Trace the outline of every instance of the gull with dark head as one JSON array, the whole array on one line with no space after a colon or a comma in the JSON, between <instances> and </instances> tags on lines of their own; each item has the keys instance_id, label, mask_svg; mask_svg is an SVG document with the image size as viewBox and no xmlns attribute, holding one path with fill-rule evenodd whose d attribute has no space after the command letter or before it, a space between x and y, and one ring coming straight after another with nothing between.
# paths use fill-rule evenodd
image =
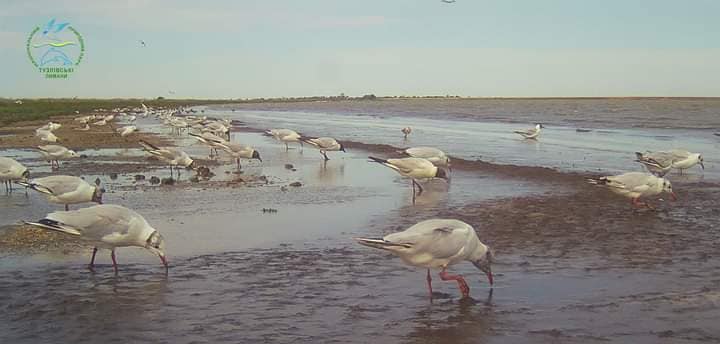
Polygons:
<instances>
[{"instance_id":1,"label":"gull with dark head","mask_svg":"<svg viewBox=\"0 0 720 344\"><path fill-rule=\"evenodd\" d=\"M33 179L25 182L21 181L16 183L44 194L50 203L65 204L65 211L69 210L69 204L76 204L90 202L102 204L102 197L106 190L100 187L100 179L96 180L95 186L91 185L79 177L63 175L55 175L46 177Z\"/></svg>"},{"instance_id":2,"label":"gull with dark head","mask_svg":"<svg viewBox=\"0 0 720 344\"><path fill-rule=\"evenodd\" d=\"M330 137L320 137L318 138L303 138L302 141L311 145L318 149L323 156L325 161L330 160L325 152L332 151L339 151L346 152L344 146L335 139Z\"/></svg>"},{"instance_id":3,"label":"gull with dark head","mask_svg":"<svg viewBox=\"0 0 720 344\"><path fill-rule=\"evenodd\" d=\"M413 201L414 203L416 194L415 190L415 186L417 186L419 190L418 195L422 194L423 188L417 180L422 179L440 178L449 181L449 176L445 170L436 166L431 162L423 158L414 158L414 157L394 159L384 159L373 157L369 157L370 161L379 163L394 170L403 176L411 178L413 190Z\"/></svg>"},{"instance_id":4,"label":"gull with dark head","mask_svg":"<svg viewBox=\"0 0 720 344\"><path fill-rule=\"evenodd\" d=\"M700 153L693 153L683 149L673 149L668 152L676 158L673 161L672 167L679 170L682 175L684 170L688 169L696 165L700 165L704 171L704 159Z\"/></svg>"},{"instance_id":5,"label":"gull with dark head","mask_svg":"<svg viewBox=\"0 0 720 344\"><path fill-rule=\"evenodd\" d=\"M588 179L589 183L606 187L614 193L631 199L633 206L638 207L645 206L651 209L655 209L648 201L640 202L639 199L658 195L664 192L669 193L674 201L678 198L673 191L672 186L670 181L664 178L656 176L652 174L639 172L630 172L619 175Z\"/></svg>"},{"instance_id":6,"label":"gull with dark head","mask_svg":"<svg viewBox=\"0 0 720 344\"><path fill-rule=\"evenodd\" d=\"M235 143L231 143L230 142L219 144L225 151L236 159L237 165L237 169L240 170L241 169L240 158L249 159L256 159L262 162L259 152L250 146Z\"/></svg>"},{"instance_id":7,"label":"gull with dark head","mask_svg":"<svg viewBox=\"0 0 720 344\"><path fill-rule=\"evenodd\" d=\"M0 157L0 181L2 181L6 189L6 193L12 193L12 182L17 181L22 181L26 180L29 176L29 171L26 167L15 160L10 158L4 157Z\"/></svg>"},{"instance_id":8,"label":"gull with dark head","mask_svg":"<svg viewBox=\"0 0 720 344\"><path fill-rule=\"evenodd\" d=\"M404 231L390 234L381 239L355 238L359 243L363 245L388 251L400 257L404 263L412 266L427 268L427 284L430 295L432 299L432 289L430 269L441 269L440 276L443 281L456 281L463 297L468 297L470 289L464 278L459 275L449 275L446 270L450 266L465 261L469 261L476 267L485 273L491 286L494 284L491 265L494 261L494 255L490 247L480 241L474 228L468 224L458 220L450 219L432 219L420 222L410 227Z\"/></svg>"},{"instance_id":9,"label":"gull with dark head","mask_svg":"<svg viewBox=\"0 0 720 344\"><path fill-rule=\"evenodd\" d=\"M188 154L181 150L172 148L161 148L143 140L138 141L145 151L159 159L162 162L167 164L170 168L171 174L171 179L173 176L173 167L175 167L179 178L180 172L177 168L180 167L192 169L196 168L194 161L190 158Z\"/></svg>"},{"instance_id":10,"label":"gull with dark head","mask_svg":"<svg viewBox=\"0 0 720 344\"><path fill-rule=\"evenodd\" d=\"M115 273L118 271L115 251L117 247L142 247L159 256L167 272L168 267L163 236L144 219L141 215L130 209L117 205L97 205L91 207L70 211L57 211L49 214L44 218L36 222L26 222L26 224L71 235L90 242L94 246L89 268L93 269L95 257L98 248L111 250L111 256Z\"/></svg>"},{"instance_id":11,"label":"gull with dark head","mask_svg":"<svg viewBox=\"0 0 720 344\"><path fill-rule=\"evenodd\" d=\"M187 133L196 139L200 142L210 147L210 152L209 156L213 158L213 149L216 155L218 154L217 149L223 149L222 145L229 142L223 138L216 135L211 132L207 131L200 134L192 133Z\"/></svg>"},{"instance_id":12,"label":"gull with dark head","mask_svg":"<svg viewBox=\"0 0 720 344\"><path fill-rule=\"evenodd\" d=\"M432 147L413 147L400 151L405 155L409 157L421 158L426 159L432 163L436 166L442 167L446 167L450 168L450 159L442 150Z\"/></svg>"},{"instance_id":13,"label":"gull with dark head","mask_svg":"<svg viewBox=\"0 0 720 344\"><path fill-rule=\"evenodd\" d=\"M302 150L303 145L302 140L302 136L296 132L292 130L288 129L271 129L265 132L272 136L277 140L284 143L286 147L286 151L290 150L289 149L288 143L292 142L296 142L300 144Z\"/></svg>"},{"instance_id":14,"label":"gull with dark head","mask_svg":"<svg viewBox=\"0 0 720 344\"><path fill-rule=\"evenodd\" d=\"M411 134L412 130L412 128L410 127L405 127L401 129L401 131L404 135L404 139L407 140L408 136Z\"/></svg>"},{"instance_id":15,"label":"gull with dark head","mask_svg":"<svg viewBox=\"0 0 720 344\"><path fill-rule=\"evenodd\" d=\"M648 171L649 172L657 176L661 177L665 176L669 172L670 172L675 159L674 155L668 152L660 151L654 152L646 151L645 153L637 152L635 153L637 158L635 161L643 164Z\"/></svg>"}]
</instances>

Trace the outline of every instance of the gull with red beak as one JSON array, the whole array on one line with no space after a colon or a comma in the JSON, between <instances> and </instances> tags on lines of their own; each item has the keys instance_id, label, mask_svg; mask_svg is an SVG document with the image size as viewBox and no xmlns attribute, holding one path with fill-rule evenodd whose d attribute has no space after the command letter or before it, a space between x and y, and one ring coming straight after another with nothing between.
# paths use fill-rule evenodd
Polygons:
<instances>
[{"instance_id":1,"label":"gull with red beak","mask_svg":"<svg viewBox=\"0 0 720 344\"><path fill-rule=\"evenodd\" d=\"M168 265L164 248L165 244L162 235L145 220L141 215L130 209L117 205L103 204L72 211L57 211L49 214L44 218L36 222L25 222L26 224L71 235L90 242L94 247L89 267L93 270L95 257L98 248L111 249L111 256L115 273L118 271L115 251L116 247L127 247L134 246L144 248L159 256L167 272Z\"/></svg>"},{"instance_id":2,"label":"gull with red beak","mask_svg":"<svg viewBox=\"0 0 720 344\"><path fill-rule=\"evenodd\" d=\"M401 232L390 234L381 239L355 238L359 243L363 245L388 251L400 257L405 264L427 269L427 285L432 300L432 289L430 269L441 269L440 278L444 281L456 281L463 297L468 297L470 289L464 278L459 275L451 275L446 271L449 266L465 261L470 261L475 266L486 274L490 285L493 286L493 276L491 268L494 258L493 251L486 245L481 242L472 226L459 220L449 219L430 219L418 223Z\"/></svg>"},{"instance_id":3,"label":"gull with red beak","mask_svg":"<svg viewBox=\"0 0 720 344\"><path fill-rule=\"evenodd\" d=\"M677 200L677 197L673 191L670 181L664 178L656 176L652 174L639 172L631 172L613 176L607 176L594 179L588 179L588 183L604 186L614 193L618 194L631 199L633 206L637 207L641 206L645 206L650 209L654 209L652 205L647 201L643 202L638 201L642 197L651 197L666 192L670 194L673 200Z\"/></svg>"}]
</instances>

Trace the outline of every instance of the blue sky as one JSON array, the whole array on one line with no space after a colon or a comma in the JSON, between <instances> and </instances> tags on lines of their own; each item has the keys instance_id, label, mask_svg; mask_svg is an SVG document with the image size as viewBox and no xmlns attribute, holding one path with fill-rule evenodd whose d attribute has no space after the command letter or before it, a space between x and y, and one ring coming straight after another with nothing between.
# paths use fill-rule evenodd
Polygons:
<instances>
[{"instance_id":1,"label":"blue sky","mask_svg":"<svg viewBox=\"0 0 720 344\"><path fill-rule=\"evenodd\" d=\"M453 5L434 0L372 0L158 1L4 0L0 10L0 59L3 69L0 81L0 97L149 97L165 96L207 98L236 98L350 94L405 95L452 94L467 96L720 96L720 0L670 1L663 0L585 1L555 0L458 0ZM68 22L84 35L87 50L85 59L69 80L46 80L28 63L24 43L33 27L42 25L52 18ZM137 41L144 40L148 45L143 49Z\"/></svg>"}]
</instances>

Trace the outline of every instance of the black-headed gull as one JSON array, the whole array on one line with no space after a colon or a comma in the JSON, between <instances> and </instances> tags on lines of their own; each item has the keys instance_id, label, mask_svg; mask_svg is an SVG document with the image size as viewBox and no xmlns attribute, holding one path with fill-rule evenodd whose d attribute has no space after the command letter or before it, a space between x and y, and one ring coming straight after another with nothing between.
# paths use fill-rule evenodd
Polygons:
<instances>
[{"instance_id":1,"label":"black-headed gull","mask_svg":"<svg viewBox=\"0 0 720 344\"><path fill-rule=\"evenodd\" d=\"M71 211L58 211L50 213L44 218L36 222L25 222L27 224L72 235L91 242L94 246L92 257L89 266L92 270L94 264L95 256L98 248L110 249L114 269L117 274L117 263L115 253L116 247L127 247L134 246L144 248L159 256L167 271L168 265L164 247L164 240L162 236L155 228L151 227L143 217L134 211L118 205L98 205Z\"/></svg>"},{"instance_id":2,"label":"black-headed gull","mask_svg":"<svg viewBox=\"0 0 720 344\"><path fill-rule=\"evenodd\" d=\"M173 167L181 167L195 169L195 162L190 158L188 154L181 150L170 148L161 148L143 140L138 141L146 152L156 157L161 161L167 164L170 168L172 179L173 173ZM180 173L178 169L178 179Z\"/></svg>"},{"instance_id":3,"label":"black-headed gull","mask_svg":"<svg viewBox=\"0 0 720 344\"><path fill-rule=\"evenodd\" d=\"M423 190L422 186L416 180L423 179L440 178L448 181L449 178L447 172L443 169L436 166L425 158L414 158L414 157L394 159L384 159L373 157L369 157L370 161L379 163L394 170L403 176L411 178L413 190L413 202L415 199L415 186L417 186L419 190L418 195L422 194Z\"/></svg>"},{"instance_id":4,"label":"black-headed gull","mask_svg":"<svg viewBox=\"0 0 720 344\"><path fill-rule=\"evenodd\" d=\"M541 131L544 127L542 124L538 123L535 127L530 129L524 130L517 130L513 132L519 134L524 137L522 138L529 139L536 139L540 136Z\"/></svg>"},{"instance_id":5,"label":"black-headed gull","mask_svg":"<svg viewBox=\"0 0 720 344\"><path fill-rule=\"evenodd\" d=\"M694 166L699 164L704 171L704 159L700 153L692 153L686 150L682 149L673 149L668 152L673 155L675 158L673 162L672 167L678 169L682 175L683 170L688 169Z\"/></svg>"},{"instance_id":6,"label":"black-headed gull","mask_svg":"<svg viewBox=\"0 0 720 344\"><path fill-rule=\"evenodd\" d=\"M228 143L228 141L221 137L216 135L211 132L202 132L201 134L189 133L188 134L196 139L200 142L210 147L210 157L213 157L213 150L215 150L216 155L218 148L222 149L221 144Z\"/></svg>"},{"instance_id":7,"label":"black-headed gull","mask_svg":"<svg viewBox=\"0 0 720 344\"><path fill-rule=\"evenodd\" d=\"M330 137L321 137L317 138L305 138L301 140L317 148L323 156L326 161L330 160L325 152L332 151L339 151L346 152L344 146L335 139Z\"/></svg>"},{"instance_id":8,"label":"black-headed gull","mask_svg":"<svg viewBox=\"0 0 720 344\"><path fill-rule=\"evenodd\" d=\"M436 166L443 167L450 167L450 160L448 156L441 150L433 147L414 147L403 150L402 153L410 157L418 158L422 158L426 159L432 163Z\"/></svg>"},{"instance_id":9,"label":"black-headed gull","mask_svg":"<svg viewBox=\"0 0 720 344\"><path fill-rule=\"evenodd\" d=\"M662 177L666 175L672 168L675 159L674 155L668 152L661 151L653 152L646 151L646 153L636 152L637 161L644 165L649 172L657 176Z\"/></svg>"},{"instance_id":10,"label":"black-headed gull","mask_svg":"<svg viewBox=\"0 0 720 344\"><path fill-rule=\"evenodd\" d=\"M102 197L105 191L100 185L99 179L97 179L95 185L91 185L79 177L63 175L56 175L41 178L37 178L24 182L17 182L19 184L44 194L49 202L65 205L65 211L69 210L69 204L76 204L90 202L94 202L102 204Z\"/></svg>"},{"instance_id":11,"label":"black-headed gull","mask_svg":"<svg viewBox=\"0 0 720 344\"><path fill-rule=\"evenodd\" d=\"M277 140L284 143L286 147L286 151L289 150L288 143L293 142L298 142L302 148L303 144L302 140L302 136L298 133L290 129L271 129L265 132L272 136Z\"/></svg>"},{"instance_id":12,"label":"black-headed gull","mask_svg":"<svg viewBox=\"0 0 720 344\"><path fill-rule=\"evenodd\" d=\"M57 145L43 145L37 147L39 151L43 154L46 160L50 162L52 169L53 165L55 161L55 165L58 169L60 167L59 160L63 160L78 157L78 154L74 151L67 148L63 146Z\"/></svg>"},{"instance_id":13,"label":"black-headed gull","mask_svg":"<svg viewBox=\"0 0 720 344\"><path fill-rule=\"evenodd\" d=\"M675 201L677 198L672 188L671 182L664 178L656 176L652 174L640 172L630 172L619 175L602 177L595 179L588 179L588 182L592 184L601 185L606 187L615 193L631 199L633 206L638 207L644 205L651 209L654 209L647 201L643 203L638 200L642 197L649 197L658 195L664 192L668 192Z\"/></svg>"},{"instance_id":14,"label":"black-headed gull","mask_svg":"<svg viewBox=\"0 0 720 344\"><path fill-rule=\"evenodd\" d=\"M21 181L26 180L29 176L29 170L23 165L13 159L4 157L0 157L0 179L5 185L6 193L12 193L12 181Z\"/></svg>"},{"instance_id":15,"label":"black-headed gull","mask_svg":"<svg viewBox=\"0 0 720 344\"><path fill-rule=\"evenodd\" d=\"M249 159L256 159L262 162L259 152L250 146L234 143L221 143L220 147L236 159L238 171L241 169L240 158Z\"/></svg>"},{"instance_id":16,"label":"black-headed gull","mask_svg":"<svg viewBox=\"0 0 720 344\"><path fill-rule=\"evenodd\" d=\"M355 238L360 244L371 247L389 251L400 257L405 264L427 269L427 285L432 299L432 290L430 269L441 269L440 276L443 281L456 280L463 297L469 297L469 287L463 277L459 275L449 275L446 270L450 266L465 261L469 261L475 266L486 274L490 285L493 285L493 276L491 266L494 260L494 255L491 249L480 241L473 227L461 221L452 219L430 219L418 223L401 232L390 234L381 239Z\"/></svg>"},{"instance_id":17,"label":"black-headed gull","mask_svg":"<svg viewBox=\"0 0 720 344\"><path fill-rule=\"evenodd\" d=\"M412 130L412 128L410 127L405 127L401 129L401 131L404 135L404 139L407 140L408 136L411 134Z\"/></svg>"}]
</instances>

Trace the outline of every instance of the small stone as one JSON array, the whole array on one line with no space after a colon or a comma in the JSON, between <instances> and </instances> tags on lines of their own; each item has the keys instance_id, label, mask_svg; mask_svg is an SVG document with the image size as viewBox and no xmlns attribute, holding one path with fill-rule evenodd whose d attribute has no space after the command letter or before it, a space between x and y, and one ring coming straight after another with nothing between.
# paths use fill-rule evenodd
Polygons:
<instances>
[{"instance_id":1,"label":"small stone","mask_svg":"<svg viewBox=\"0 0 720 344\"><path fill-rule=\"evenodd\" d=\"M287 169L292 170L294 169L294 166L291 164L286 164L283 166Z\"/></svg>"},{"instance_id":2,"label":"small stone","mask_svg":"<svg viewBox=\"0 0 720 344\"><path fill-rule=\"evenodd\" d=\"M189 180L190 182L195 183L199 182L199 178L196 174L196 176L193 176L189 178Z\"/></svg>"},{"instance_id":3,"label":"small stone","mask_svg":"<svg viewBox=\"0 0 720 344\"><path fill-rule=\"evenodd\" d=\"M171 178L164 178L161 180L161 184L164 185L172 185L176 183L175 179Z\"/></svg>"},{"instance_id":4,"label":"small stone","mask_svg":"<svg viewBox=\"0 0 720 344\"><path fill-rule=\"evenodd\" d=\"M144 180L147 178L143 175L139 174L134 176L135 181L139 181Z\"/></svg>"},{"instance_id":5,"label":"small stone","mask_svg":"<svg viewBox=\"0 0 720 344\"><path fill-rule=\"evenodd\" d=\"M118 176L118 174L116 173L110 173L110 175L109 175L111 180L117 180Z\"/></svg>"},{"instance_id":6,"label":"small stone","mask_svg":"<svg viewBox=\"0 0 720 344\"><path fill-rule=\"evenodd\" d=\"M84 158L82 159L88 158L88 155L84 154L82 154L81 153L80 158Z\"/></svg>"},{"instance_id":7,"label":"small stone","mask_svg":"<svg viewBox=\"0 0 720 344\"><path fill-rule=\"evenodd\" d=\"M290 183L289 186L294 187L301 187L302 185L302 183L298 181L292 183Z\"/></svg>"},{"instance_id":8,"label":"small stone","mask_svg":"<svg viewBox=\"0 0 720 344\"><path fill-rule=\"evenodd\" d=\"M150 179L150 183L154 185L159 184L161 182L160 178L156 177L157 176L152 176Z\"/></svg>"}]
</instances>

